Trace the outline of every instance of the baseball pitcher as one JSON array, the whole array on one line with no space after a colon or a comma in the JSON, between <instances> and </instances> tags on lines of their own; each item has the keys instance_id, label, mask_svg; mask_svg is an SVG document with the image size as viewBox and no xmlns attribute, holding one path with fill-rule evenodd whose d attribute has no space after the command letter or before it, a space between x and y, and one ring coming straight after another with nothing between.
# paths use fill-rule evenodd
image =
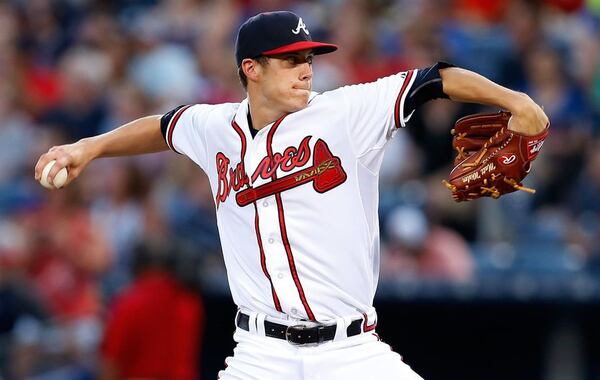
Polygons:
<instances>
[{"instance_id":1,"label":"baseball pitcher","mask_svg":"<svg viewBox=\"0 0 600 380\"><path fill-rule=\"evenodd\" d=\"M372 304L379 276L378 174L387 142L409 121L415 109L428 100L442 98L497 106L511 113L502 126L476 140L465 150L447 184L461 201L488 195L486 189L505 176L498 161L514 140L539 150L547 132L548 118L527 95L506 89L475 73L440 62L429 67L405 71L368 83L344 87L318 94L311 90L314 56L334 52L338 46L312 41L310 30L299 16L284 11L259 14L247 20L238 31L235 57L241 82L248 97L239 103L211 105L204 104L182 105L163 115L145 117L98 136L50 149L37 163L34 176L39 180L46 163L57 160L48 176L49 183L60 169L68 167L67 186L95 158L156 152L169 149L189 157L208 175L215 203L219 232L232 296L239 309L235 317L237 347L219 375L221 379L299 380L304 379L422 379L376 334L377 314ZM502 159L529 169L530 162L518 156ZM511 189L520 186L521 177L515 177Z\"/></svg>"}]
</instances>

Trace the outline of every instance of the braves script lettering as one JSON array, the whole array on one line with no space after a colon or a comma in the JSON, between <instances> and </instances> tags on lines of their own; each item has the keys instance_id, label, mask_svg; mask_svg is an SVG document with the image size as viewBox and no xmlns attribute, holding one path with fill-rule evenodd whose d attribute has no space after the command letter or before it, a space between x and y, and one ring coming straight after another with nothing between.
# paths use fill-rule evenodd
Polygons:
<instances>
[{"instance_id":1,"label":"braves script lettering","mask_svg":"<svg viewBox=\"0 0 600 380\"><path fill-rule=\"evenodd\" d=\"M279 168L284 172L288 172L294 169L306 165L311 156L311 152L309 143L312 136L306 136L300 143L298 147L291 146L285 149L283 153L277 152L272 156L267 156L262 159L252 176L252 183L259 177L270 180ZM221 203L226 201L230 194L231 190L237 191L250 183L250 180L246 172L243 162L237 163L234 169L230 167L230 159L220 152L216 154L216 164L218 180L218 187L215 199L217 208Z\"/></svg>"},{"instance_id":2,"label":"braves script lettering","mask_svg":"<svg viewBox=\"0 0 600 380\"><path fill-rule=\"evenodd\" d=\"M301 142L298 148L292 147L286 148L282 154L278 152L271 157L267 156L262 159L252 176L253 183L259 176L264 179L269 179L274 175L279 167L283 172L288 172L296 168L304 166L310 158L311 154L309 144L310 138L313 136L306 136Z\"/></svg>"},{"instance_id":3,"label":"braves script lettering","mask_svg":"<svg viewBox=\"0 0 600 380\"><path fill-rule=\"evenodd\" d=\"M238 163L234 169L229 167L230 160L222 153L220 151L216 156L216 163L218 178L218 188L216 198L216 207L218 208L221 202L224 202L228 197L232 188L235 192L249 183L249 180L245 170L243 162Z\"/></svg>"}]
</instances>

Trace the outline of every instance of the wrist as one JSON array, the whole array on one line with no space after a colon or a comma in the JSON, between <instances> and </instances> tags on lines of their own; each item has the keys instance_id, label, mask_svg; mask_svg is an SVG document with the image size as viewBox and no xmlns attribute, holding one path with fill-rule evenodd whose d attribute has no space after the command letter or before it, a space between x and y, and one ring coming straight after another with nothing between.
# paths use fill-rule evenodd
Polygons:
<instances>
[{"instance_id":1,"label":"wrist","mask_svg":"<svg viewBox=\"0 0 600 380\"><path fill-rule=\"evenodd\" d=\"M91 137L89 138L83 138L76 143L80 146L81 151L84 161L88 162L102 156L102 150L100 146L100 142L98 141L97 137Z\"/></svg>"},{"instance_id":2,"label":"wrist","mask_svg":"<svg viewBox=\"0 0 600 380\"><path fill-rule=\"evenodd\" d=\"M509 122L508 128L516 132L529 136L535 135L540 133L548 126L549 122L548 118L541 107L534 102L528 95L521 93L520 96L521 100L517 102L508 109L512 114L511 120Z\"/></svg>"},{"instance_id":3,"label":"wrist","mask_svg":"<svg viewBox=\"0 0 600 380\"><path fill-rule=\"evenodd\" d=\"M505 108L509 111L515 116L521 116L530 113L535 106L535 104L531 98L527 94L515 91L513 96L509 97Z\"/></svg>"}]
</instances>

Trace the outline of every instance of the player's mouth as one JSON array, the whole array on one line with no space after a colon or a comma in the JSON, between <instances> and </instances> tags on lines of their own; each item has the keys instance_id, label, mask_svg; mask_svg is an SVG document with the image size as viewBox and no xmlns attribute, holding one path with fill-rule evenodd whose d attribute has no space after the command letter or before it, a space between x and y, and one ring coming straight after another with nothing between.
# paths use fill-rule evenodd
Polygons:
<instances>
[{"instance_id":1,"label":"player's mouth","mask_svg":"<svg viewBox=\"0 0 600 380\"><path fill-rule=\"evenodd\" d=\"M299 91L307 93L310 93L310 88L302 87L293 87L293 90Z\"/></svg>"}]
</instances>

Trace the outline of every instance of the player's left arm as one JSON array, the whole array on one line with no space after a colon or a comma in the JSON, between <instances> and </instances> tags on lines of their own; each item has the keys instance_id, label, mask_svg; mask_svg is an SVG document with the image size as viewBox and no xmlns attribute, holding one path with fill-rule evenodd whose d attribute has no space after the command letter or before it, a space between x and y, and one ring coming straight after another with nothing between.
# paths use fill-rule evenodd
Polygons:
<instances>
[{"instance_id":1,"label":"player's left arm","mask_svg":"<svg viewBox=\"0 0 600 380\"><path fill-rule=\"evenodd\" d=\"M548 123L548 119L543 110L526 94L508 89L474 72L453 66L444 62L439 62L433 66L417 70L417 74L404 104L404 114L408 115L422 104L430 100L440 98L448 98L454 101L483 104L496 106L511 112L513 116L509 123L509 129L528 135L535 135L542 131Z\"/></svg>"},{"instance_id":2,"label":"player's left arm","mask_svg":"<svg viewBox=\"0 0 600 380\"><path fill-rule=\"evenodd\" d=\"M442 81L443 91L451 100L463 102L476 103L498 106L512 113L512 117L508 125L509 129L519 132L525 135L535 135L541 132L548 124L548 118L540 106L533 101L527 94L509 89L497 84L483 76L468 70L455 67L448 67L439 70Z\"/></svg>"}]
</instances>

